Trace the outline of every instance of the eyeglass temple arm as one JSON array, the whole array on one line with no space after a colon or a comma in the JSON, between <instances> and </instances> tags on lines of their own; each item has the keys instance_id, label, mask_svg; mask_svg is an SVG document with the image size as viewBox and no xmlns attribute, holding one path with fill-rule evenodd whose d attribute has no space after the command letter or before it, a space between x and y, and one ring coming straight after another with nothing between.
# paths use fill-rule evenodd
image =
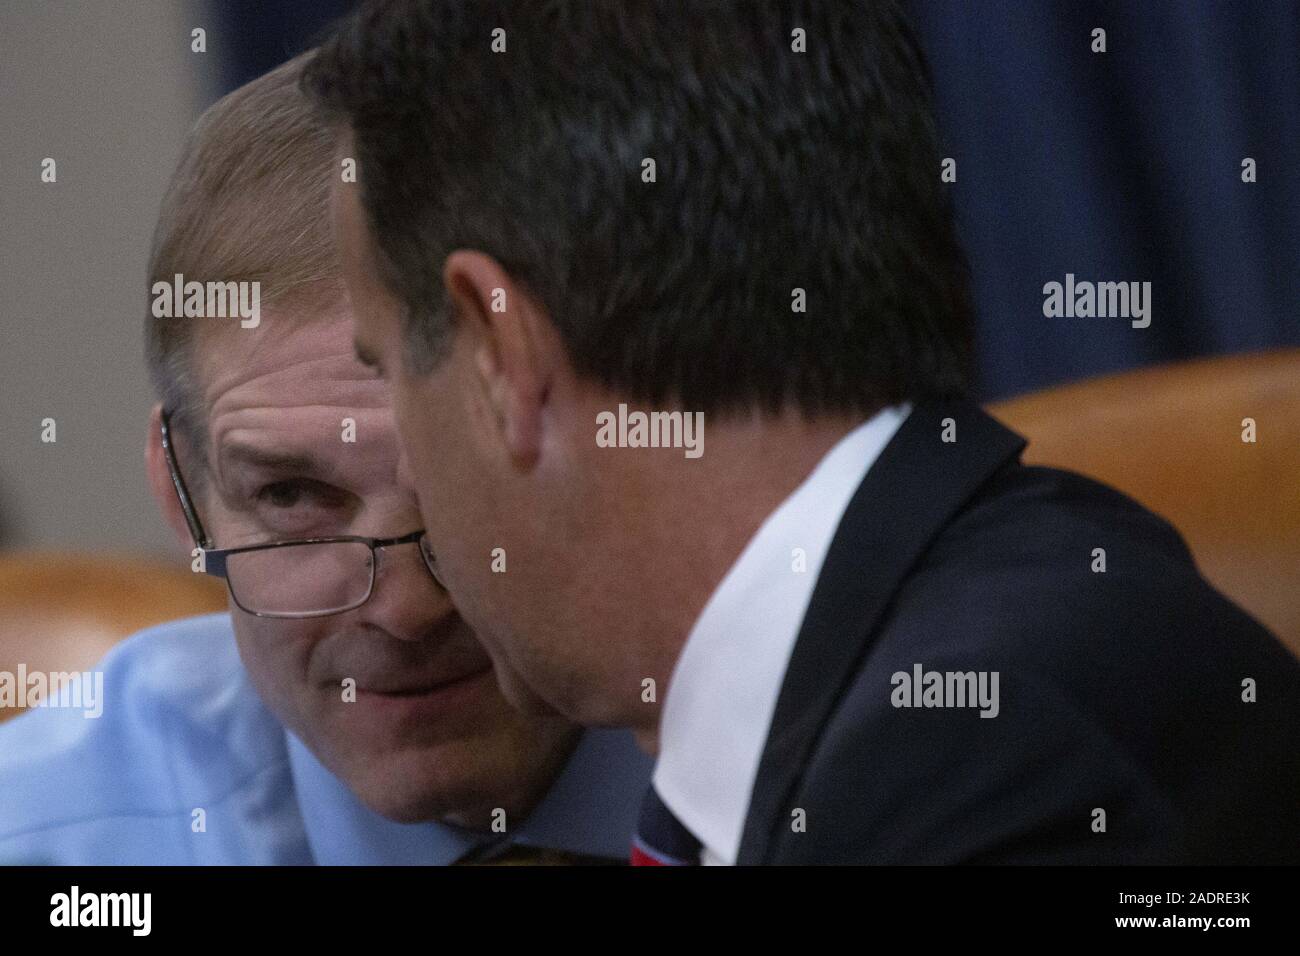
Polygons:
<instances>
[{"instance_id":1,"label":"eyeglass temple arm","mask_svg":"<svg viewBox=\"0 0 1300 956\"><path fill-rule=\"evenodd\" d=\"M170 477L183 511L184 516L194 542L197 547L206 551L210 550L210 543L194 509L188 490L180 471L171 439L170 428L170 411L163 409L160 416L161 430L161 445L168 465Z\"/></svg>"}]
</instances>

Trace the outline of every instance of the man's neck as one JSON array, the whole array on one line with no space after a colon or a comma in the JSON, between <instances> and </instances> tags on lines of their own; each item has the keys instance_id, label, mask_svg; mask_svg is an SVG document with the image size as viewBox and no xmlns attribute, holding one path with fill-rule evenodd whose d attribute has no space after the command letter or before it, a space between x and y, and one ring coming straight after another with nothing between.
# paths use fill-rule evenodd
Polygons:
<instances>
[{"instance_id":1,"label":"man's neck","mask_svg":"<svg viewBox=\"0 0 1300 956\"><path fill-rule=\"evenodd\" d=\"M615 565L629 562L616 577L625 584L612 599L608 619L639 633L636 646L647 649L636 665L656 681L656 705L666 699L673 667L705 605L764 521L794 492L835 444L863 421L860 416L807 421L797 416L714 423L706 430L704 455L695 460L675 459L659 453L621 464L614 478L620 490L606 499L616 511L609 519L627 531L625 540L638 542L632 554L625 551L610 556ZM628 720L640 748L651 754L658 753L658 705L633 709Z\"/></svg>"}]
</instances>

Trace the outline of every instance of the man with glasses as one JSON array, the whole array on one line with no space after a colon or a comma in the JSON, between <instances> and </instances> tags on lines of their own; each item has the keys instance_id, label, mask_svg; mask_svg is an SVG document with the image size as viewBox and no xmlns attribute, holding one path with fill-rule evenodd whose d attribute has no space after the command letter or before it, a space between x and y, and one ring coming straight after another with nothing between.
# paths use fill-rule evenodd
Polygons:
<instances>
[{"instance_id":1,"label":"man with glasses","mask_svg":"<svg viewBox=\"0 0 1300 956\"><path fill-rule=\"evenodd\" d=\"M36 710L0 728L0 862L99 864L598 862L624 857L649 763L623 731L581 731L565 719L519 715L499 694L490 660L439 584L414 497L404 483L387 387L356 360L327 217L329 179L339 173L330 132L317 124L297 89L298 60L229 95L206 113L195 130L163 205L151 258L150 283L175 278L257 283L262 320L249 328L225 317L148 318L148 359L160 401L151 415L146 468L161 509L199 570L226 579L231 613L164 624L125 641L103 661L105 705L98 721L69 710Z\"/></svg>"},{"instance_id":2,"label":"man with glasses","mask_svg":"<svg viewBox=\"0 0 1300 956\"><path fill-rule=\"evenodd\" d=\"M226 580L232 603L241 611L258 617L292 619L321 617L350 611L364 604L373 592L376 574L376 553L383 548L418 542L423 562L436 581L437 570L422 529L398 537L382 539L353 535L281 540L227 549L216 549L198 517L172 446L170 411L159 408L160 446L198 558L200 571Z\"/></svg>"}]
</instances>

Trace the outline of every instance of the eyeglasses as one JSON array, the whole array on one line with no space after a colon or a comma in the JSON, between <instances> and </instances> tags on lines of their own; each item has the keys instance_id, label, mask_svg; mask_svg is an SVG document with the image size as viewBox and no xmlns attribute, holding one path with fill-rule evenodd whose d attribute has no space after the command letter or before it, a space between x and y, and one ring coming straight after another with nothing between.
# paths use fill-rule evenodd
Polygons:
<instances>
[{"instance_id":1,"label":"eyeglasses","mask_svg":"<svg viewBox=\"0 0 1300 956\"><path fill-rule=\"evenodd\" d=\"M423 529L393 538L374 538L350 535L279 541L226 549L214 549L201 523L181 473L172 443L169 411L163 410L161 417L161 442L172 482L194 542L203 555L202 571L225 580L235 605L251 615L269 618L312 618L345 612L362 606L373 594L379 550L416 542L424 565L436 583L442 587L431 548Z\"/></svg>"}]
</instances>

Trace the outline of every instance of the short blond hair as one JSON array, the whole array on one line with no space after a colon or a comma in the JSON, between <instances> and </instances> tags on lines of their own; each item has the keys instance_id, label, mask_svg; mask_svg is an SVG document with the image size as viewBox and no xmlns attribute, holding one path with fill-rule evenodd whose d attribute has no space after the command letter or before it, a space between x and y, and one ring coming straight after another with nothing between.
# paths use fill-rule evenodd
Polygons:
<instances>
[{"instance_id":1,"label":"short blond hair","mask_svg":"<svg viewBox=\"0 0 1300 956\"><path fill-rule=\"evenodd\" d=\"M323 304L335 301L343 291L329 219L329 184L336 138L334 129L299 90L299 78L310 51L230 93L209 108L195 124L163 200L152 244L149 268L149 287L180 274L188 281L259 282L262 307L288 298ZM146 311L146 358L156 395L178 424L196 437L205 434L205 418L192 372L196 320L183 318L159 318Z\"/></svg>"}]
</instances>

